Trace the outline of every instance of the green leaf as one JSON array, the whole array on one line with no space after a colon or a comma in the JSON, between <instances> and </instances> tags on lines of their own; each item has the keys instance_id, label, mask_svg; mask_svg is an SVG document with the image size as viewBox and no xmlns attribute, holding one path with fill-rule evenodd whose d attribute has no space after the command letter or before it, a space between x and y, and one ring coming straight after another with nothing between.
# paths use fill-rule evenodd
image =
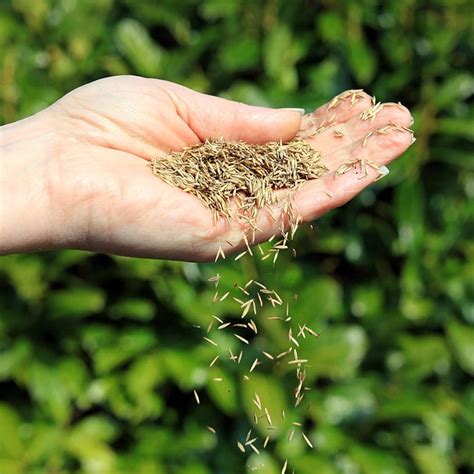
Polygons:
<instances>
[{"instance_id":1,"label":"green leaf","mask_svg":"<svg viewBox=\"0 0 474 474\"><path fill-rule=\"evenodd\" d=\"M48 301L49 310L52 316L68 318L71 317L80 318L89 316L95 313L99 313L104 309L105 303L105 294L100 288L86 287L75 287L56 291L51 294Z\"/></svg>"},{"instance_id":2,"label":"green leaf","mask_svg":"<svg viewBox=\"0 0 474 474\"><path fill-rule=\"evenodd\" d=\"M368 384L361 380L357 380L353 382L341 385L331 386L325 394L321 403L321 410L319 410L319 419L326 423L337 424L347 422L364 420L371 417L375 414L376 406L376 401L371 388Z\"/></svg>"},{"instance_id":3,"label":"green leaf","mask_svg":"<svg viewBox=\"0 0 474 474\"><path fill-rule=\"evenodd\" d=\"M134 319L141 321L149 321L154 318L155 311L155 307L152 302L146 299L134 298L121 299L122 300L110 307L110 314L112 318L117 319L127 318Z\"/></svg>"},{"instance_id":4,"label":"green leaf","mask_svg":"<svg viewBox=\"0 0 474 474\"><path fill-rule=\"evenodd\" d=\"M361 445L353 445L350 449L350 457L360 469L361 474L377 474L381 473L388 474L402 474L407 472L406 467L401 457L393 455L392 453L383 450Z\"/></svg>"},{"instance_id":5,"label":"green leaf","mask_svg":"<svg viewBox=\"0 0 474 474\"><path fill-rule=\"evenodd\" d=\"M352 72L358 83L362 85L366 85L374 78L377 68L377 59L375 54L366 41L362 39L351 41L350 39L347 44L347 58Z\"/></svg>"},{"instance_id":6,"label":"green leaf","mask_svg":"<svg viewBox=\"0 0 474 474\"><path fill-rule=\"evenodd\" d=\"M470 375L474 375L474 327L462 324L452 319L447 325L447 336L455 358L462 369Z\"/></svg>"},{"instance_id":7,"label":"green leaf","mask_svg":"<svg viewBox=\"0 0 474 474\"><path fill-rule=\"evenodd\" d=\"M156 44L153 41L144 25L134 19L128 18L122 20L117 24L115 32L115 37L119 51L129 60L137 73L154 78L160 74L162 61L162 49Z\"/></svg>"},{"instance_id":8,"label":"green leaf","mask_svg":"<svg viewBox=\"0 0 474 474\"><path fill-rule=\"evenodd\" d=\"M307 373L310 378L323 377L328 377L334 380L350 378L354 376L367 350L367 338L363 329L357 326L335 326L324 329L317 340L307 338L301 353L310 361L307 369Z\"/></svg>"},{"instance_id":9,"label":"green leaf","mask_svg":"<svg viewBox=\"0 0 474 474\"><path fill-rule=\"evenodd\" d=\"M424 235L424 194L422 181L418 180L416 181L408 179L398 185L395 192L396 216L398 224L400 249L403 253L414 252L419 248L423 241Z\"/></svg>"},{"instance_id":10,"label":"green leaf","mask_svg":"<svg viewBox=\"0 0 474 474\"><path fill-rule=\"evenodd\" d=\"M265 39L264 46L264 59L265 69L269 77L275 80L283 89L288 91L293 90L297 87L298 79L297 73L295 67L295 59L294 41L290 31L285 25L278 25L270 30Z\"/></svg>"},{"instance_id":11,"label":"green leaf","mask_svg":"<svg viewBox=\"0 0 474 474\"><path fill-rule=\"evenodd\" d=\"M412 455L421 474L437 474L441 473L446 474L455 474L456 470L452 462L447 455L443 453L431 446L416 446L411 449Z\"/></svg>"},{"instance_id":12,"label":"green leaf","mask_svg":"<svg viewBox=\"0 0 474 474\"><path fill-rule=\"evenodd\" d=\"M16 412L11 407L4 403L0 403L0 461L4 460L15 464L14 461L18 461L24 455L24 448L19 435L21 422Z\"/></svg>"}]
</instances>

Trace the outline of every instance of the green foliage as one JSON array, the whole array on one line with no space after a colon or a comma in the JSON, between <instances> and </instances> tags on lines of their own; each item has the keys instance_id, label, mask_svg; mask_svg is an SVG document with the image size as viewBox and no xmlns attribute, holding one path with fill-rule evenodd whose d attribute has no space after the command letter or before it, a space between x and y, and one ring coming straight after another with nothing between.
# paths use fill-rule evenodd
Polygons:
<instances>
[{"instance_id":1,"label":"green foliage","mask_svg":"<svg viewBox=\"0 0 474 474\"><path fill-rule=\"evenodd\" d=\"M0 472L11 474L42 473L231 474L257 468L263 474L280 473L284 458L297 473L311 474L419 472L423 474L466 472L474 470L474 232L473 108L468 105L474 86L467 61L472 53L469 2L415 2L411 0L325 2L296 1L198 0L147 2L127 0L15 0L0 3L0 121L11 122L39 110L75 87L105 75L133 73L164 78L199 90L255 104L312 109L343 89L365 87L381 100L400 100L414 111L417 143L391 167L391 174L344 207L318 220L316 231L302 230L296 237L297 258L282 256L276 267L243 259L236 264L199 265L104 256L71 251L4 257L0 262ZM287 421L277 420L283 434L296 413L292 408L293 373L282 364L272 369L264 365L250 382L241 378L260 349L275 354L286 349L286 332L264 312L259 316L263 329L249 347L241 365L233 364L222 349L220 362L209 371L207 365L216 353L192 324L207 327L211 313L236 316L235 304L211 305L213 290L205 281L218 270L223 276L223 286L257 277L286 296L300 295L292 307L294 325L306 323L322 334L316 339L307 337L301 351L312 359L305 429L317 449L309 451L298 431L290 444L285 437L272 439L266 452L242 455L235 446L252 425L253 396L256 389L275 412L285 408ZM212 331L221 346L237 350L237 341ZM201 406L194 403L193 387L200 392ZM205 425L215 426L219 436L209 433ZM222 376L222 385L210 380Z\"/></svg>"}]
</instances>

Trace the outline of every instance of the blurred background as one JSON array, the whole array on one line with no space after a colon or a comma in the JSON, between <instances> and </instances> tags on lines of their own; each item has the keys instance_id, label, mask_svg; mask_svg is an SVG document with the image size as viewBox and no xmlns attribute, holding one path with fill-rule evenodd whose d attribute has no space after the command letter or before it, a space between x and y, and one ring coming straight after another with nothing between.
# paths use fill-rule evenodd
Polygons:
<instances>
[{"instance_id":1,"label":"blurred background","mask_svg":"<svg viewBox=\"0 0 474 474\"><path fill-rule=\"evenodd\" d=\"M391 167L391 174L362 193L356 200L320 219L313 230L305 228L296 235L297 256L281 255L276 267L245 259L235 263L193 264L123 258L72 251L1 257L0 269L0 473L168 474L236 474L254 470L263 474L278 474L285 459L297 474L468 473L474 469L474 161L474 113L469 101L474 91L472 5L470 1L436 1L170 0L140 2L129 0L1 0L0 5L0 122L11 122L38 111L79 85L108 75L133 74L163 78L202 91L253 104L313 109L344 89L364 88L383 101L401 101L414 112L417 143ZM192 325L207 326L211 315L236 316L236 304L211 305L213 290L206 280L219 271L224 287L256 277L289 298L295 293L293 323L307 323L322 334L303 348L312 361L307 378L313 390L306 395L310 408L297 413L291 408L294 373L283 367L264 366L252 379L252 387L241 378L249 366L228 361L206 368L216 349L202 341L203 332ZM239 452L236 445L253 425L249 390L263 392L274 410L282 408L303 423L315 449L310 451L299 435L290 444L283 435L260 454ZM263 329L247 351L248 360L262 348L276 354L287 347L285 331L267 322L265 310L259 317ZM191 390L198 388L202 404L197 407ZM205 425L215 426L219 436L211 435ZM225 378L221 385L209 380L216 376Z\"/></svg>"}]
</instances>

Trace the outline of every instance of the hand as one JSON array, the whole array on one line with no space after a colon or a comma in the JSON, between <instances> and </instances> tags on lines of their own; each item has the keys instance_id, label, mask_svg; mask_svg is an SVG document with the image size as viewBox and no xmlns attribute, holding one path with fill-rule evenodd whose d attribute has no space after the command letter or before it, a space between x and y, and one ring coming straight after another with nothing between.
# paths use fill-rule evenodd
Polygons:
<instances>
[{"instance_id":1,"label":"hand","mask_svg":"<svg viewBox=\"0 0 474 474\"><path fill-rule=\"evenodd\" d=\"M362 155L378 165L385 165L398 156L411 144L411 135L402 128L389 130L386 134L375 134L363 142L367 134L390 124L407 127L413 122L408 110L395 104L385 106L373 120L360 120L359 114L372 106L370 95L358 93L354 104L344 99L322 107L302 119L297 112L253 107L198 93L165 81L127 76L103 79L75 90L39 114L1 129L2 147L1 170L2 207L0 211L3 253L39 249L74 248L125 255L199 261L213 259L220 244L227 240L235 241L234 252L242 248L240 223L214 226L212 213L193 196L171 187L153 175L147 161L212 137L259 143L276 140L288 141L300 131L314 148L319 150L329 171L323 179L308 183L295 197L296 208L306 221L348 201L380 175L369 165L364 180L355 168L335 178L334 171L349 158ZM267 219L257 240L265 240L275 231ZM329 122L330 126L311 136L320 125Z\"/></svg>"}]
</instances>

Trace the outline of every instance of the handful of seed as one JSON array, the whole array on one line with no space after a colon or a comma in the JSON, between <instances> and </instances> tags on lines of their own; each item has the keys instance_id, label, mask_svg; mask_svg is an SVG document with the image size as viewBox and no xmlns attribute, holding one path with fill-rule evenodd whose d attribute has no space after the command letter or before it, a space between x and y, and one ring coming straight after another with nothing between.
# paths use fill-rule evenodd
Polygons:
<instances>
[{"instance_id":1,"label":"handful of seed","mask_svg":"<svg viewBox=\"0 0 474 474\"><path fill-rule=\"evenodd\" d=\"M259 145L238 141L217 140L208 140L203 144L188 147L183 150L152 161L153 173L167 183L181 189L198 197L204 205L215 212L215 216L233 217L231 204L233 199L239 214L245 213L253 222L260 209L278 202L273 191L284 189L295 190L308 180L319 178L327 169L321 162L321 154L304 141L294 140L287 143L273 142Z\"/></svg>"}]
</instances>

